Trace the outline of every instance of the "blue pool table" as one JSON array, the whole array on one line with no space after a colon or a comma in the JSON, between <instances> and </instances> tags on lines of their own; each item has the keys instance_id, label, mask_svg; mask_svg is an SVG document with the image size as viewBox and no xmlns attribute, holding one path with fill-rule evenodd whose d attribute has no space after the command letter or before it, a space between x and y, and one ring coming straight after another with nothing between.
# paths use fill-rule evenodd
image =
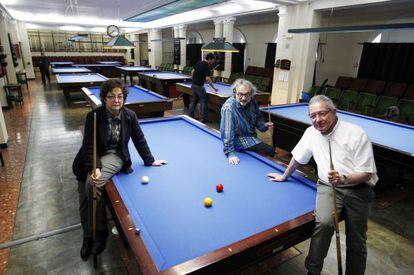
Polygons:
<instances>
[{"instance_id":1,"label":"blue pool table","mask_svg":"<svg viewBox=\"0 0 414 275\"><path fill-rule=\"evenodd\" d=\"M92 72L88 69L84 67L52 67L52 73L55 74L67 74L84 73L90 73Z\"/></svg>"},{"instance_id":2,"label":"blue pool table","mask_svg":"<svg viewBox=\"0 0 414 275\"><path fill-rule=\"evenodd\" d=\"M50 62L51 66L54 67L68 67L73 65L74 63L75 62L63 61L53 61L55 62Z\"/></svg>"},{"instance_id":3,"label":"blue pool table","mask_svg":"<svg viewBox=\"0 0 414 275\"><path fill-rule=\"evenodd\" d=\"M191 81L191 76L189 75L172 72L139 72L138 76L140 80L140 85L150 90L154 91L167 97L174 98L178 97L181 94L176 90L176 86L175 84L180 82Z\"/></svg>"},{"instance_id":4,"label":"blue pool table","mask_svg":"<svg viewBox=\"0 0 414 275\"><path fill-rule=\"evenodd\" d=\"M187 116L180 116L171 118L142 120L140 124L155 158L168 160L168 164L161 167L145 167L131 141L130 149L134 172L130 174L119 174L104 186L113 216L120 232L122 232L143 274L153 274L159 272L170 274L185 274L201 270L206 274L221 274L240 269L252 263L297 244L310 237L314 224L314 212L316 192L314 183L295 173L287 182L279 183L270 182L265 173L277 171L281 173L285 168L255 153L240 153L240 163L236 166L230 165L222 150L222 144L219 134ZM205 197L212 197L214 206L206 208L203 202ZM224 191L220 193L216 192L215 186L220 183L224 185ZM150 177L149 184L142 184L140 179L145 175Z\"/></svg>"},{"instance_id":5,"label":"blue pool table","mask_svg":"<svg viewBox=\"0 0 414 275\"><path fill-rule=\"evenodd\" d=\"M361 127L366 132L373 144L375 158L377 163L384 164L406 169L412 171L414 170L414 127L358 114L338 110L337 113L340 119L353 123ZM306 129L311 123L308 113L308 103L301 103L299 104L289 104L270 107L271 118L275 125L275 129L273 135L273 141L274 145L290 151L294 148ZM265 107L261 109L268 117L269 108Z\"/></svg>"},{"instance_id":6,"label":"blue pool table","mask_svg":"<svg viewBox=\"0 0 414 275\"><path fill-rule=\"evenodd\" d=\"M208 83L204 85L206 90L208 94L208 102L209 108L220 114L221 108L224 103L229 97L233 95L233 92L231 88L231 85L219 82L213 83L218 90L216 93ZM191 82L186 82L182 83L176 83L177 90L192 97L193 96L193 92L191 88ZM255 97L259 105L267 105L269 102L270 93L257 92ZM186 105L189 103L185 102L185 104ZM187 107L189 106L184 106Z\"/></svg>"},{"instance_id":7,"label":"blue pool table","mask_svg":"<svg viewBox=\"0 0 414 275\"><path fill-rule=\"evenodd\" d=\"M127 80L127 76L129 76L131 86L133 83L133 76L138 76L138 73L141 72L146 72L157 71L157 70L150 67L142 66L118 66L120 67L115 67L120 71L121 77L123 76L124 78L125 84Z\"/></svg>"},{"instance_id":8,"label":"blue pool table","mask_svg":"<svg viewBox=\"0 0 414 275\"><path fill-rule=\"evenodd\" d=\"M97 73L83 73L81 74L57 74L56 77L58 85L63 89L64 95L69 106L79 105L86 103L82 100L80 101L78 100L84 98L81 93L81 88L90 86L101 85L105 81L109 79L104 76Z\"/></svg>"},{"instance_id":9,"label":"blue pool table","mask_svg":"<svg viewBox=\"0 0 414 275\"><path fill-rule=\"evenodd\" d=\"M94 63L90 64L75 64L72 66L77 67L84 67L92 71L92 72L99 73L109 78L113 78L121 76L120 75L120 74L116 67L122 65L119 63Z\"/></svg>"},{"instance_id":10,"label":"blue pool table","mask_svg":"<svg viewBox=\"0 0 414 275\"><path fill-rule=\"evenodd\" d=\"M172 108L173 100L150 91L146 89L139 86L128 86L128 96L126 100L125 105L130 109L136 112L138 118L155 117L163 116L165 110L171 110ZM95 86L93 87L83 87L82 91L86 99L90 104L93 109L101 105L102 103L100 99L100 86Z\"/></svg>"},{"instance_id":11,"label":"blue pool table","mask_svg":"<svg viewBox=\"0 0 414 275\"><path fill-rule=\"evenodd\" d=\"M120 61L97 61L98 64L112 65L116 65L117 66L122 65L122 62Z\"/></svg>"}]
</instances>

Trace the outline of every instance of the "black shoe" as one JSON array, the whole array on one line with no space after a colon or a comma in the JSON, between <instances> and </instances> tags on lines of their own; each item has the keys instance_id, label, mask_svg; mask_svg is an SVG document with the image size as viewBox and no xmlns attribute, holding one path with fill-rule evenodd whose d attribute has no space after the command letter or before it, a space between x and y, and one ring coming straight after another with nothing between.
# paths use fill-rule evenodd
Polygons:
<instances>
[{"instance_id":1,"label":"black shoe","mask_svg":"<svg viewBox=\"0 0 414 275\"><path fill-rule=\"evenodd\" d=\"M102 242L96 242L93 247L92 249L94 254L98 255L102 253L106 248L106 240Z\"/></svg>"},{"instance_id":2,"label":"black shoe","mask_svg":"<svg viewBox=\"0 0 414 275\"><path fill-rule=\"evenodd\" d=\"M134 169L133 171L132 167L129 167L125 169L125 173L128 174L129 174L133 173Z\"/></svg>"},{"instance_id":3,"label":"black shoe","mask_svg":"<svg viewBox=\"0 0 414 275\"><path fill-rule=\"evenodd\" d=\"M83 261L87 261L87 260L91 254L93 245L93 240L90 238L85 238L84 237L83 242L80 252L81 258Z\"/></svg>"},{"instance_id":4,"label":"black shoe","mask_svg":"<svg viewBox=\"0 0 414 275\"><path fill-rule=\"evenodd\" d=\"M309 272L306 274L311 275L320 275L320 273L313 273Z\"/></svg>"}]
</instances>

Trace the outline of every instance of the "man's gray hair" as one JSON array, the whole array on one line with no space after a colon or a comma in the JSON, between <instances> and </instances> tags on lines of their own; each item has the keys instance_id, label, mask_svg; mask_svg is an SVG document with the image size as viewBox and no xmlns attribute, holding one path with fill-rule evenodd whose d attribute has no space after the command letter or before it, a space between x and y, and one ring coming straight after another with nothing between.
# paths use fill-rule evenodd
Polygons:
<instances>
[{"instance_id":1,"label":"man's gray hair","mask_svg":"<svg viewBox=\"0 0 414 275\"><path fill-rule=\"evenodd\" d=\"M241 78L235 80L231 87L233 92L233 96L235 96L236 92L236 89L240 86L244 86L249 87L251 92L252 96L256 94L257 90L256 86L251 82L248 80Z\"/></svg>"},{"instance_id":2,"label":"man's gray hair","mask_svg":"<svg viewBox=\"0 0 414 275\"><path fill-rule=\"evenodd\" d=\"M333 111L336 110L336 107L332 100L328 97L324 95L317 95L313 97L312 97L309 103L309 107L310 106L316 103L325 102L329 110Z\"/></svg>"}]
</instances>

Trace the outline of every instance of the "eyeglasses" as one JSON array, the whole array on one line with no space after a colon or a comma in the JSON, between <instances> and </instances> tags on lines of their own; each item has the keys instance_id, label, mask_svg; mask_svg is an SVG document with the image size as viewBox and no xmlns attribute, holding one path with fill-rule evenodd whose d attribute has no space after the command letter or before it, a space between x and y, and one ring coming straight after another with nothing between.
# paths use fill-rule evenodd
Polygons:
<instances>
[{"instance_id":1,"label":"eyeglasses","mask_svg":"<svg viewBox=\"0 0 414 275\"><path fill-rule=\"evenodd\" d=\"M321 111L317 113L309 115L309 117L312 119L310 120L314 120L319 116L321 118L325 118L331 111L332 110L328 110L326 111Z\"/></svg>"},{"instance_id":2,"label":"eyeglasses","mask_svg":"<svg viewBox=\"0 0 414 275\"><path fill-rule=\"evenodd\" d=\"M106 99L107 98L109 100L116 100L114 99L122 100L124 99L124 95L122 94L120 95L107 95Z\"/></svg>"},{"instance_id":3,"label":"eyeglasses","mask_svg":"<svg viewBox=\"0 0 414 275\"><path fill-rule=\"evenodd\" d=\"M249 98L253 95L252 94L251 92L247 93L242 93L236 92L236 96L240 98Z\"/></svg>"}]
</instances>

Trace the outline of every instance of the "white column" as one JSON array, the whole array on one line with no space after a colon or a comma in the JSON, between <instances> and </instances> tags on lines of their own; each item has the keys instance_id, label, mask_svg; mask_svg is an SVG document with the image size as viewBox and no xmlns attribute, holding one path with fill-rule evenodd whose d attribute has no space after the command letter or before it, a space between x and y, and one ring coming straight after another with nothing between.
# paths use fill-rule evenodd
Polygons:
<instances>
[{"instance_id":1,"label":"white column","mask_svg":"<svg viewBox=\"0 0 414 275\"><path fill-rule=\"evenodd\" d=\"M215 29L215 33L214 38L219 38L223 37L223 20L221 19L215 19L214 21Z\"/></svg>"},{"instance_id":2,"label":"white column","mask_svg":"<svg viewBox=\"0 0 414 275\"><path fill-rule=\"evenodd\" d=\"M150 54L149 55L149 62L152 68L154 68L154 69L159 66L162 62L162 45L161 41L153 42L150 41L153 40L161 40L162 38L162 31L159 29L151 29L149 33L149 46L151 50Z\"/></svg>"},{"instance_id":3,"label":"white column","mask_svg":"<svg viewBox=\"0 0 414 275\"><path fill-rule=\"evenodd\" d=\"M0 107L0 144L7 144L8 138L8 134L6 124L4 118L4 117L1 106ZM1 77L0 80L0 86L2 87L4 83L2 84L3 81Z\"/></svg>"},{"instance_id":4,"label":"white column","mask_svg":"<svg viewBox=\"0 0 414 275\"><path fill-rule=\"evenodd\" d=\"M141 66L141 64L140 59L141 61L140 54L140 50L139 35L140 34L137 33L133 34L134 47L134 57L135 57L134 61L134 65L137 66Z\"/></svg>"},{"instance_id":5,"label":"white column","mask_svg":"<svg viewBox=\"0 0 414 275\"><path fill-rule=\"evenodd\" d=\"M312 83L313 72L315 61L318 40L319 34L292 34L288 33L288 29L293 28L301 28L318 27L321 23L321 17L319 13L314 12L312 5L304 5L301 4L293 6L280 6L278 16L279 16L277 45L276 56L276 60L287 59L291 61L291 65L290 70L284 70L275 67L274 72L272 92L271 100L272 104L282 104L298 102L301 91L310 87Z\"/></svg>"},{"instance_id":6,"label":"white column","mask_svg":"<svg viewBox=\"0 0 414 275\"><path fill-rule=\"evenodd\" d=\"M233 43L233 35L234 25L236 18L232 17L223 20L223 37L227 38L226 39L226 42ZM233 53L226 53L225 56L225 69L223 73L222 74L223 77L229 78L231 74L232 54Z\"/></svg>"},{"instance_id":7,"label":"white column","mask_svg":"<svg viewBox=\"0 0 414 275\"><path fill-rule=\"evenodd\" d=\"M173 36L181 38L180 43L180 62L179 69L182 71L187 64L186 55L186 48L187 42L186 44L187 38L187 26L185 25L179 25L178 28L178 35L176 36L175 35ZM174 34L175 33L175 30L174 28Z\"/></svg>"},{"instance_id":8,"label":"white column","mask_svg":"<svg viewBox=\"0 0 414 275\"><path fill-rule=\"evenodd\" d=\"M215 19L214 22L215 27L215 31L214 38L222 38L223 36L223 20L221 19ZM214 77L221 77L222 73L221 71L216 70L215 69L213 73ZM211 41L207 41L206 43L213 42ZM203 55L202 58L204 57Z\"/></svg>"},{"instance_id":9,"label":"white column","mask_svg":"<svg viewBox=\"0 0 414 275\"><path fill-rule=\"evenodd\" d=\"M4 49L4 52L7 56L6 61L8 64L6 71L7 76L9 83L17 83L17 81L15 69L13 63L9 41L8 36L8 21L3 14L0 14L0 38L2 45Z\"/></svg>"},{"instance_id":10,"label":"white column","mask_svg":"<svg viewBox=\"0 0 414 275\"><path fill-rule=\"evenodd\" d=\"M35 75L33 66L32 61L32 55L31 53L29 40L25 23L26 22L18 21L17 25L20 39L20 47L22 55L22 63L23 67L26 72L28 80L29 79L35 79Z\"/></svg>"},{"instance_id":11,"label":"white column","mask_svg":"<svg viewBox=\"0 0 414 275\"><path fill-rule=\"evenodd\" d=\"M18 31L17 21L15 20L10 20L9 23L9 29L12 42L13 46L15 44L19 45L19 50L20 48L20 47L19 43L20 39ZM22 59L21 50L20 51L20 52L16 54L18 66L16 67L15 68L16 71L22 71L23 69ZM18 54L21 57L17 57Z\"/></svg>"},{"instance_id":12,"label":"white column","mask_svg":"<svg viewBox=\"0 0 414 275\"><path fill-rule=\"evenodd\" d=\"M0 144L6 144L8 140L8 135L6 125L1 107L3 106L7 106L7 102L3 87L6 84L5 77L0 77L0 133ZM11 58L11 54L7 36L6 27L6 19L0 10L0 39L2 43L4 49L4 53L7 54L7 58L6 62L10 64ZM9 74L8 70L6 70L6 74ZM14 78L16 81L16 77L14 73ZM13 66L12 62L11 61L11 66ZM8 67L10 66L9 64Z\"/></svg>"}]
</instances>

